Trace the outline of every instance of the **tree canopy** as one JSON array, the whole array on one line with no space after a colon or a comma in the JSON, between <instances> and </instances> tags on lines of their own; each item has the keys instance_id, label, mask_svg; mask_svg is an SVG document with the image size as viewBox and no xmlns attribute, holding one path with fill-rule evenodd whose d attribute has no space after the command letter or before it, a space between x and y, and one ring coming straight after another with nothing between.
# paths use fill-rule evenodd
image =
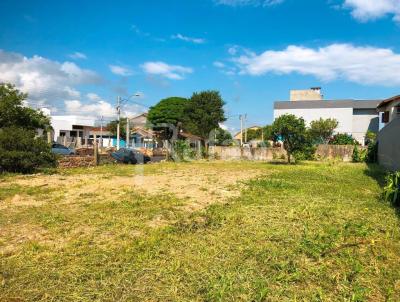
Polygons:
<instances>
[{"instance_id":1,"label":"tree canopy","mask_svg":"<svg viewBox=\"0 0 400 302\"><path fill-rule=\"evenodd\" d=\"M232 143L232 136L230 132L224 129L220 128L216 129L216 138L215 145L220 146L224 146L231 145Z\"/></svg>"},{"instance_id":2,"label":"tree canopy","mask_svg":"<svg viewBox=\"0 0 400 302\"><path fill-rule=\"evenodd\" d=\"M149 110L147 118L149 123L151 124L152 129L156 131L161 138L166 139L170 139L172 136L174 131L173 128L178 128L177 131L183 127L187 123L187 119L185 111L188 104L188 100L184 98L180 97L168 97L170 98L163 99Z\"/></svg>"},{"instance_id":3,"label":"tree canopy","mask_svg":"<svg viewBox=\"0 0 400 302\"><path fill-rule=\"evenodd\" d=\"M180 97L168 97L170 98L163 99L149 110L147 118L149 122L155 126L162 124L170 124L176 126L180 123L184 123L186 119L185 114L185 110L188 104L188 100L184 98Z\"/></svg>"},{"instance_id":4,"label":"tree canopy","mask_svg":"<svg viewBox=\"0 0 400 302\"><path fill-rule=\"evenodd\" d=\"M319 120L315 120L310 123L310 128L309 130L311 138L312 139L314 143L322 143L327 144L329 140L333 135L334 130L338 127L339 123L336 119L330 119L332 118L324 119L320 118Z\"/></svg>"},{"instance_id":5,"label":"tree canopy","mask_svg":"<svg viewBox=\"0 0 400 302\"><path fill-rule=\"evenodd\" d=\"M305 122L303 118L299 118L292 114L286 114L277 118L272 125L272 132L275 140L281 140L288 155L288 161L290 164L291 160L292 154L297 151L302 151L308 145L307 138L307 134Z\"/></svg>"},{"instance_id":6,"label":"tree canopy","mask_svg":"<svg viewBox=\"0 0 400 302\"><path fill-rule=\"evenodd\" d=\"M22 93L17 89L13 85L4 83L0 83L0 128L11 127L18 127L32 130L40 128L43 129L49 129L50 125L50 119L46 116L40 111L27 107L23 105L23 101L27 99L27 94Z\"/></svg>"},{"instance_id":7,"label":"tree canopy","mask_svg":"<svg viewBox=\"0 0 400 302\"><path fill-rule=\"evenodd\" d=\"M41 112L30 108L23 105L23 101L27 98L27 95L21 92L10 84L0 84L0 172L6 171L28 173L34 172L37 168L47 166L55 166L56 161L54 154L52 154L50 146L42 137L36 137L35 129L39 129L50 130L50 119Z\"/></svg>"},{"instance_id":8,"label":"tree canopy","mask_svg":"<svg viewBox=\"0 0 400 302\"><path fill-rule=\"evenodd\" d=\"M219 123L223 122L226 120L223 107L225 103L222 99L218 91L210 91L204 91L197 93L193 93L186 107L185 113L187 117L186 126L188 131L205 139L207 138L212 130L219 128Z\"/></svg>"}]
</instances>

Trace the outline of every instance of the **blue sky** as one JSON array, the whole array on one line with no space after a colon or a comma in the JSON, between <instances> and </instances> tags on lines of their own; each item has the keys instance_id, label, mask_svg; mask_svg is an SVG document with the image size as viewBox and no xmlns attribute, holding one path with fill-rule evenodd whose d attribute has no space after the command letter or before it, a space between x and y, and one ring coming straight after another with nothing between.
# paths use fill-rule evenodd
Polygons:
<instances>
[{"instance_id":1,"label":"blue sky","mask_svg":"<svg viewBox=\"0 0 400 302\"><path fill-rule=\"evenodd\" d=\"M0 81L9 81L30 94L31 106L51 108L61 114L105 115L109 119L113 118L116 95L126 96L138 92L142 95L134 101L150 106L169 96L189 97L196 90L215 89L220 91L226 103L226 111L229 118L226 124L232 131L239 126L238 114L247 112L249 124L266 124L272 121L274 100L288 100L289 90L321 86L327 99L366 99L385 98L400 93L400 4L398 0L266 0L84 1L16 1L2 0L0 10L7 13L0 18ZM130 115L144 109L129 102L125 109Z\"/></svg>"}]
</instances>

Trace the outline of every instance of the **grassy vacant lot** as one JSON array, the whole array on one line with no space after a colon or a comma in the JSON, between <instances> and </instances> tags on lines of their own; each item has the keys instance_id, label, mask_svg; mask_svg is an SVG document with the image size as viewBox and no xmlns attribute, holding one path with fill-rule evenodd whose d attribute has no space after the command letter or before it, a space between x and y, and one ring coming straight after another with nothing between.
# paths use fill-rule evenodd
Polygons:
<instances>
[{"instance_id":1,"label":"grassy vacant lot","mask_svg":"<svg viewBox=\"0 0 400 302\"><path fill-rule=\"evenodd\" d=\"M3 176L0 180L0 301L400 301L400 219L394 208L380 200L381 189L378 182L382 174L376 167L370 170L363 164L304 163L294 166L244 162L234 163L165 163L142 166L104 166L95 168L61 171L53 175L19 176Z\"/></svg>"}]
</instances>

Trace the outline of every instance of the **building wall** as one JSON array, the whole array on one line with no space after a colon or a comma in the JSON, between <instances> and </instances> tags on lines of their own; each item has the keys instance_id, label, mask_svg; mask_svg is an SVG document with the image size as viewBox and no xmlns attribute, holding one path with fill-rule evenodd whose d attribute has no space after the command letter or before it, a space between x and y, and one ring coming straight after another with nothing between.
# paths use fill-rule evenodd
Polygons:
<instances>
[{"instance_id":1,"label":"building wall","mask_svg":"<svg viewBox=\"0 0 400 302\"><path fill-rule=\"evenodd\" d=\"M352 136L359 142L364 145L365 143L365 135L368 130L378 133L379 129L379 114L373 109L354 109L352 119L353 126L352 127Z\"/></svg>"},{"instance_id":2,"label":"building wall","mask_svg":"<svg viewBox=\"0 0 400 302\"><path fill-rule=\"evenodd\" d=\"M284 114L294 114L295 116L304 118L304 119L309 127L311 121L320 119L321 118L325 119L329 118L333 118L339 121L339 126L336 131L342 133L353 133L353 108L313 108L311 109L274 109L274 120Z\"/></svg>"},{"instance_id":3,"label":"building wall","mask_svg":"<svg viewBox=\"0 0 400 302\"><path fill-rule=\"evenodd\" d=\"M400 129L400 118L397 118L389 123L379 132L378 137L378 160L379 164L389 170L400 170L400 141L399 137Z\"/></svg>"},{"instance_id":4,"label":"building wall","mask_svg":"<svg viewBox=\"0 0 400 302\"><path fill-rule=\"evenodd\" d=\"M51 119L51 124L54 130L54 141L59 135L60 137L60 130L65 130L70 131L74 130L73 125L85 126L84 129L84 137L86 133L89 137L89 133L90 127L93 127L95 123L95 119L91 119L86 117L82 118L82 117L70 115L71 116L52 116Z\"/></svg>"},{"instance_id":5,"label":"building wall","mask_svg":"<svg viewBox=\"0 0 400 302\"><path fill-rule=\"evenodd\" d=\"M331 118L335 119L339 122L339 126L335 131L338 133L346 133L350 134L363 145L365 142L365 135L368 130L371 130L377 133L379 129L379 114L373 109L364 109L342 108L310 108L304 109L274 109L274 119L275 119L284 114L294 114L295 116L304 118L305 121L308 127L312 121L317 120L321 118L326 119Z\"/></svg>"}]
</instances>

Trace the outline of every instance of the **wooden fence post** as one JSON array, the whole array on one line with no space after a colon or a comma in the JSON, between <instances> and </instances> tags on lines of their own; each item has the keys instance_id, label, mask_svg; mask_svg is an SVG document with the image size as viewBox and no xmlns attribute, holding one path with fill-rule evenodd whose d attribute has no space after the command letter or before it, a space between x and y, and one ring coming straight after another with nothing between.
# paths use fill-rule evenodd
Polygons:
<instances>
[{"instance_id":1,"label":"wooden fence post","mask_svg":"<svg viewBox=\"0 0 400 302\"><path fill-rule=\"evenodd\" d=\"M97 140L95 140L94 143L93 147L94 149L94 164L96 167L99 163L99 159L98 148Z\"/></svg>"}]
</instances>

